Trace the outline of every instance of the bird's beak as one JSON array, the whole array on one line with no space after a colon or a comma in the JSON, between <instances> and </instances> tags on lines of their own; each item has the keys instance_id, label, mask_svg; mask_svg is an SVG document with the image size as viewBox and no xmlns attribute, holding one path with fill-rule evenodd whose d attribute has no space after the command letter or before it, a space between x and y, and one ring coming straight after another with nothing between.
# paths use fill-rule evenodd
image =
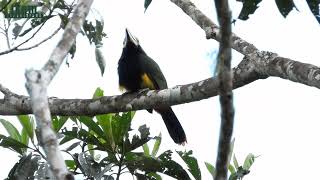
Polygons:
<instances>
[{"instance_id":1,"label":"bird's beak","mask_svg":"<svg viewBox=\"0 0 320 180\"><path fill-rule=\"evenodd\" d=\"M132 43L136 46L140 45L139 44L139 42L137 38L133 36L127 28L125 29L126 33L124 43L124 48L128 43Z\"/></svg>"}]
</instances>

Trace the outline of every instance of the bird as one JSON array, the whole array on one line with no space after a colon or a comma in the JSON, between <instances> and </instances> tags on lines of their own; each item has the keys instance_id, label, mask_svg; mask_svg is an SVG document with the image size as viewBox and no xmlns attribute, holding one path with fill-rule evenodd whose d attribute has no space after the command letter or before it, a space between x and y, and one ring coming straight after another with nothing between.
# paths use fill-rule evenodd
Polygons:
<instances>
[{"instance_id":1,"label":"bird","mask_svg":"<svg viewBox=\"0 0 320 180\"><path fill-rule=\"evenodd\" d=\"M126 27L125 32L125 37L123 43L123 48L121 56L118 62L118 67L119 85L120 89L125 90L128 92L138 92L146 89L155 90L168 89L167 82L159 66L153 59L148 56L141 46L137 37L133 36L130 31ZM170 106L166 107L161 107L153 109L160 114L173 141L178 144L183 145L187 142L186 134L183 128L174 112ZM147 110L152 114L152 109Z\"/></svg>"}]
</instances>

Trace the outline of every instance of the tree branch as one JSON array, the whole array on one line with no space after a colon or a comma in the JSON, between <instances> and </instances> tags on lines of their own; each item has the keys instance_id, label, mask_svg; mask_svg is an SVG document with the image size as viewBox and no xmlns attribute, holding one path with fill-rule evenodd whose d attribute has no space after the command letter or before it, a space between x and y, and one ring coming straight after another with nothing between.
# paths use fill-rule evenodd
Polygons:
<instances>
[{"instance_id":1,"label":"tree branch","mask_svg":"<svg viewBox=\"0 0 320 180\"><path fill-rule=\"evenodd\" d=\"M132 93L115 96L107 96L97 99L66 99L48 98L51 114L56 115L64 115L68 116L83 115L91 115L112 113L128 111L134 110L149 109L162 106L174 105L196 101L212 97L218 95L218 85L219 83L217 78L210 78L190 84L175 87L159 91L150 91L139 93ZM18 95L13 93L13 94L2 99L0 99L0 115L32 114L31 110L30 97ZM263 79L267 76L260 76L254 69L254 65L248 59L244 59L237 67L233 68L234 85L233 88L241 87L258 79Z\"/></svg>"},{"instance_id":2,"label":"tree branch","mask_svg":"<svg viewBox=\"0 0 320 180\"><path fill-rule=\"evenodd\" d=\"M4 51L0 52L0 55L2 55L10 53L16 50L21 46L28 42L35 37L35 36L42 28L47 21L48 19L46 21L42 23L38 29L27 39L18 45L16 45L16 46ZM52 12L52 10L49 15L50 16ZM8 37L7 38L8 40Z\"/></svg>"},{"instance_id":3,"label":"tree branch","mask_svg":"<svg viewBox=\"0 0 320 180\"><path fill-rule=\"evenodd\" d=\"M158 106L175 105L197 101L218 95L218 81L216 77L197 82L160 91L149 91L141 93L137 96L135 93L116 96L108 96L98 99L67 99L49 98L49 106L52 115L64 115L68 116L75 115L89 115L113 113L133 110L150 109ZM273 53L263 52L258 55L263 56L268 61L253 61L245 56L244 58L237 67L233 68L233 89L239 88L259 79L264 79L270 77L270 76L279 77L320 89L320 68L310 64L303 63L286 58L280 57ZM30 102L30 97L18 95L13 93L8 95L5 93L5 98L0 100L0 115L13 115L32 114Z\"/></svg>"},{"instance_id":4,"label":"tree branch","mask_svg":"<svg viewBox=\"0 0 320 180\"><path fill-rule=\"evenodd\" d=\"M31 47L21 48L17 48L16 51L20 51L29 50L37 47L43 43L50 39L60 31L62 27L61 26L57 28L51 35L39 42L34 45L30 46Z\"/></svg>"},{"instance_id":5,"label":"tree branch","mask_svg":"<svg viewBox=\"0 0 320 180\"><path fill-rule=\"evenodd\" d=\"M219 90L221 109L221 118L220 133L219 138L218 151L216 163L216 167L215 180L226 180L227 178L230 147L231 139L233 131L234 117L233 97L232 90L233 85L231 80L233 79L231 69L231 31L231 14L227 0L215 0L216 11L221 29L220 33L221 37L218 56L218 72L219 86Z\"/></svg>"},{"instance_id":6,"label":"tree branch","mask_svg":"<svg viewBox=\"0 0 320 180\"><path fill-rule=\"evenodd\" d=\"M81 0L77 6L75 12L68 23L66 27L62 38L56 47L53 51L48 61L41 70L27 70L25 74L27 80L26 87L30 96L30 105L35 116L37 123L37 127L40 131L40 144L43 148L47 157L47 160L50 165L50 169L57 180L61 180L74 179L71 173L69 173L65 164L64 160L60 151L56 135L52 127L51 121L51 117L47 95L47 88L53 78L58 71L61 65L69 50L74 42L77 35L90 9L93 0ZM42 24L39 29L44 25Z\"/></svg>"}]
</instances>

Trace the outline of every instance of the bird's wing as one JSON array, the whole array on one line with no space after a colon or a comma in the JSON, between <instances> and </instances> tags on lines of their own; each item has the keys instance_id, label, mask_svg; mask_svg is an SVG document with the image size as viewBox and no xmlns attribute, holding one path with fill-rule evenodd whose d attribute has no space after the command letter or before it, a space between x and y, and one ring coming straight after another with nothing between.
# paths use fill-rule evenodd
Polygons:
<instances>
[{"instance_id":1,"label":"bird's wing","mask_svg":"<svg viewBox=\"0 0 320 180\"><path fill-rule=\"evenodd\" d=\"M167 84L166 80L160 68L156 62L152 59L146 55L144 55L145 57L139 59L144 59L144 62L142 63L143 71L146 72L147 76L150 78L153 83L155 87L155 89L165 89L168 87Z\"/></svg>"}]
</instances>

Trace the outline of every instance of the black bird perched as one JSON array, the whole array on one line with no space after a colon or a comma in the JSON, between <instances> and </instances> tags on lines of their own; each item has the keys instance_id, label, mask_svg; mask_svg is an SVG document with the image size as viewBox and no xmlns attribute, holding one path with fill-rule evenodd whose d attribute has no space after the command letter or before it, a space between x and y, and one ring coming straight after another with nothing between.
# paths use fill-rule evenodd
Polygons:
<instances>
[{"instance_id":1,"label":"black bird perched","mask_svg":"<svg viewBox=\"0 0 320 180\"><path fill-rule=\"evenodd\" d=\"M137 91L148 88L154 90L167 89L167 83L165 78L161 70L156 62L147 55L140 45L138 39L135 37L126 29L126 35L124 41L122 54L120 58L118 63L118 67L119 83L120 87L132 92ZM178 144L184 144L186 141L186 136L184 131L179 121L176 116L171 107L162 107L154 110L159 113L162 117L169 133L174 142ZM147 111L152 112L152 109Z\"/></svg>"}]
</instances>

